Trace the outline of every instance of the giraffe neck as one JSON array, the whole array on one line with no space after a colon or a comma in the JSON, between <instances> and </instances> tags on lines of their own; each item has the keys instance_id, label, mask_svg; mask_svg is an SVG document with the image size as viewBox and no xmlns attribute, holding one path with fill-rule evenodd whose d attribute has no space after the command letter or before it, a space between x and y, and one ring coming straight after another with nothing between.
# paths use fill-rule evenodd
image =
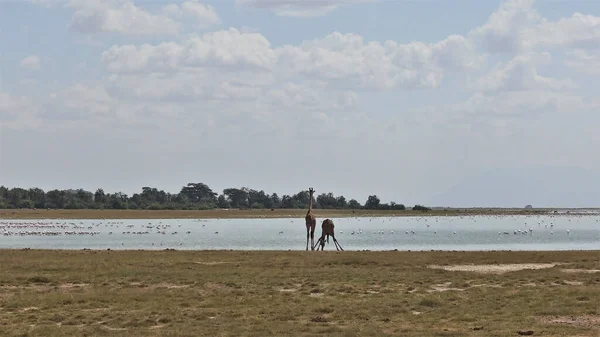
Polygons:
<instances>
[{"instance_id":1,"label":"giraffe neck","mask_svg":"<svg viewBox=\"0 0 600 337\"><path fill-rule=\"evenodd\" d=\"M313 193L310 193L309 195L309 199L308 212L310 213L312 210L312 203Z\"/></svg>"}]
</instances>

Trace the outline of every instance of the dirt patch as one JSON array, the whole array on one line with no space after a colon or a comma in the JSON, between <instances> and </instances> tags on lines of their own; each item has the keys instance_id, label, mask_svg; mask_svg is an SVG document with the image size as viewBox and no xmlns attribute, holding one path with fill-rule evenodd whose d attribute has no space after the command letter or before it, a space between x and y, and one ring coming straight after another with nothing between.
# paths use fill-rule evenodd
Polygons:
<instances>
[{"instance_id":1,"label":"dirt patch","mask_svg":"<svg viewBox=\"0 0 600 337\"><path fill-rule=\"evenodd\" d=\"M148 328L152 330L155 329L160 329L165 327L167 325L163 324L161 325L157 325L151 326Z\"/></svg>"},{"instance_id":2,"label":"dirt patch","mask_svg":"<svg viewBox=\"0 0 600 337\"><path fill-rule=\"evenodd\" d=\"M565 325L583 328L589 328L600 329L600 316L596 315L587 315L583 316L551 316L541 317L541 322L548 324L552 324Z\"/></svg>"},{"instance_id":3,"label":"dirt patch","mask_svg":"<svg viewBox=\"0 0 600 337\"><path fill-rule=\"evenodd\" d=\"M600 270L598 269L561 269L562 272L569 273L600 273Z\"/></svg>"},{"instance_id":4,"label":"dirt patch","mask_svg":"<svg viewBox=\"0 0 600 337\"><path fill-rule=\"evenodd\" d=\"M39 310L39 308L35 307L25 307L27 308L23 308L21 311L21 312L25 312L30 311Z\"/></svg>"},{"instance_id":5,"label":"dirt patch","mask_svg":"<svg viewBox=\"0 0 600 337\"><path fill-rule=\"evenodd\" d=\"M196 261L193 263L203 265L213 265L226 264L231 262L217 261Z\"/></svg>"},{"instance_id":6,"label":"dirt patch","mask_svg":"<svg viewBox=\"0 0 600 337\"><path fill-rule=\"evenodd\" d=\"M433 265L429 265L428 268L438 269L442 269L448 271L455 271L474 272L488 274L499 274L529 269L541 269L552 268L559 264L557 263L531 263L527 264L500 264L478 265L455 265L445 266Z\"/></svg>"},{"instance_id":7,"label":"dirt patch","mask_svg":"<svg viewBox=\"0 0 600 337\"><path fill-rule=\"evenodd\" d=\"M169 283L161 283L151 286L154 288L161 288L174 289L189 288L189 285L181 285Z\"/></svg>"},{"instance_id":8,"label":"dirt patch","mask_svg":"<svg viewBox=\"0 0 600 337\"><path fill-rule=\"evenodd\" d=\"M63 283L65 284L60 284L59 287L60 288L64 289L77 288L88 286L88 284L82 283Z\"/></svg>"},{"instance_id":9,"label":"dirt patch","mask_svg":"<svg viewBox=\"0 0 600 337\"><path fill-rule=\"evenodd\" d=\"M583 282L579 281L569 281L565 280L564 283L568 285L583 285Z\"/></svg>"},{"instance_id":10,"label":"dirt patch","mask_svg":"<svg viewBox=\"0 0 600 337\"><path fill-rule=\"evenodd\" d=\"M298 289L288 288L283 288L278 290L281 292L296 292L297 290Z\"/></svg>"},{"instance_id":11,"label":"dirt patch","mask_svg":"<svg viewBox=\"0 0 600 337\"><path fill-rule=\"evenodd\" d=\"M449 286L453 283L451 282L446 282L446 283L430 285L432 289L429 289L428 292L435 292L454 291L463 291L466 289L457 288L453 288Z\"/></svg>"}]
</instances>

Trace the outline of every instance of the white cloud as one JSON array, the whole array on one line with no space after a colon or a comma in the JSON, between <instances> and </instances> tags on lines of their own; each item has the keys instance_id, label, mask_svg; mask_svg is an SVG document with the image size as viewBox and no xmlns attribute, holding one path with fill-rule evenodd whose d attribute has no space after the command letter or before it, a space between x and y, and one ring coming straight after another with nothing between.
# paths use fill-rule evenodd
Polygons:
<instances>
[{"instance_id":1,"label":"white cloud","mask_svg":"<svg viewBox=\"0 0 600 337\"><path fill-rule=\"evenodd\" d=\"M29 70L39 70L41 61L40 62L40 57L36 55L30 55L21 60L20 65L23 68Z\"/></svg>"},{"instance_id":2,"label":"white cloud","mask_svg":"<svg viewBox=\"0 0 600 337\"><path fill-rule=\"evenodd\" d=\"M562 18L555 21L548 20L534 9L534 0L508 0L500 5L496 11L490 15L485 24L472 30L469 35L489 53L509 53L513 54L559 47L566 48L596 49L600 44L600 17L575 13L570 17Z\"/></svg>"},{"instance_id":3,"label":"white cloud","mask_svg":"<svg viewBox=\"0 0 600 337\"><path fill-rule=\"evenodd\" d=\"M545 20L541 23L535 26L528 32L530 36L531 44L543 48L555 47L568 48L593 49L597 50L600 46L600 17L591 15L586 15L579 13L574 13L571 17L563 18L556 21L549 21Z\"/></svg>"},{"instance_id":4,"label":"white cloud","mask_svg":"<svg viewBox=\"0 0 600 337\"><path fill-rule=\"evenodd\" d=\"M37 118L38 108L28 97L20 97L14 96L6 92L0 91L0 128L24 129L35 128L40 125L40 120Z\"/></svg>"},{"instance_id":5,"label":"white cloud","mask_svg":"<svg viewBox=\"0 0 600 337\"><path fill-rule=\"evenodd\" d=\"M137 6L130 0L102 0L98 1L80 0L70 0L66 6L75 10L70 27L74 31L85 33L95 33L104 32L117 33L131 35L156 35L158 34L169 35L177 34L180 29L180 24L167 16L157 14L153 14L142 8Z\"/></svg>"},{"instance_id":6,"label":"white cloud","mask_svg":"<svg viewBox=\"0 0 600 337\"><path fill-rule=\"evenodd\" d=\"M549 53L529 53L516 56L508 62L500 65L491 70L487 75L477 80L473 86L473 89L486 92L503 91L547 90L562 90L573 89L577 87L576 83L570 79L559 80L539 75L536 67L541 64L548 64L552 61Z\"/></svg>"},{"instance_id":7,"label":"white cloud","mask_svg":"<svg viewBox=\"0 0 600 337\"><path fill-rule=\"evenodd\" d=\"M472 30L470 36L482 45L485 50L494 53L519 53L524 47L526 37L523 31L526 28L539 23L543 21L542 17L532 8L534 0L508 0L500 5L497 10L492 13L485 24Z\"/></svg>"},{"instance_id":8,"label":"white cloud","mask_svg":"<svg viewBox=\"0 0 600 337\"><path fill-rule=\"evenodd\" d=\"M156 45L134 45L114 46L103 53L102 59L107 69L113 73L174 72L190 73L192 71L217 67L226 72L246 70L264 74L271 74L275 80L285 80L300 76L327 81L333 86L360 89L389 89L399 87L415 88L439 86L446 72L476 68L481 60L475 53L473 45L463 37L454 35L440 42L427 44L420 42L405 44L399 44L393 41L379 42L365 42L360 35L333 33L321 39L316 39L297 45L289 45L273 48L267 38L257 33L243 33L234 28L191 37L180 42L167 42Z\"/></svg>"},{"instance_id":9,"label":"white cloud","mask_svg":"<svg viewBox=\"0 0 600 337\"><path fill-rule=\"evenodd\" d=\"M219 17L214 7L210 5L201 3L198 0L184 1L181 5L174 4L170 4L163 7L163 12L167 15L180 19L187 16L194 18L196 23L203 27L211 25L218 24L220 21Z\"/></svg>"},{"instance_id":10,"label":"white cloud","mask_svg":"<svg viewBox=\"0 0 600 337\"><path fill-rule=\"evenodd\" d=\"M308 1L304 0L237 0L237 4L250 7L272 10L275 14L280 16L301 17L309 17L322 16L333 11L341 6L360 3L375 2L379 0L312 0Z\"/></svg>"},{"instance_id":11,"label":"white cloud","mask_svg":"<svg viewBox=\"0 0 600 337\"><path fill-rule=\"evenodd\" d=\"M570 59L566 60L565 63L568 67L576 70L579 72L586 74L600 74L600 57L596 54L591 54L584 50L575 50L568 53L570 55Z\"/></svg>"},{"instance_id":12,"label":"white cloud","mask_svg":"<svg viewBox=\"0 0 600 337\"><path fill-rule=\"evenodd\" d=\"M137 72L181 70L183 68L197 68L218 66L223 67L253 67L267 69L274 65L277 58L268 41L264 36L256 33L242 33L233 27L228 30L223 30L204 34L200 36L193 36L181 42L167 42L156 45L150 45L146 44L139 46L134 45L114 46L103 53L102 60L107 65L107 69L113 72Z\"/></svg>"}]
</instances>

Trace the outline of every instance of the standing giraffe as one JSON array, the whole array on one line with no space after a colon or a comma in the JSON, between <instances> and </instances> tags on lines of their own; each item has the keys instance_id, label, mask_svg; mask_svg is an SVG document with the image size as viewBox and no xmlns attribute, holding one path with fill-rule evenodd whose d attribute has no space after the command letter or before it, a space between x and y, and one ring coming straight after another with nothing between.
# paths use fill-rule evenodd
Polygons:
<instances>
[{"instance_id":1,"label":"standing giraffe","mask_svg":"<svg viewBox=\"0 0 600 337\"><path fill-rule=\"evenodd\" d=\"M314 233L316 226L316 218L314 214L312 212L312 202L313 198L314 190L311 186L309 189L309 204L307 213L305 217L306 225L307 237L306 250L308 251L309 236L310 236L311 242L311 250L314 250Z\"/></svg>"},{"instance_id":2,"label":"standing giraffe","mask_svg":"<svg viewBox=\"0 0 600 337\"><path fill-rule=\"evenodd\" d=\"M331 236L335 245L336 248L339 252L339 250L343 251L343 249L339 243L337 241L334 234L334 224L332 220L330 219L325 219L322 224L322 232L321 236L317 241L316 246L319 246L320 246L322 252L325 244L325 240L327 237L327 242L329 242L329 236ZM318 250L320 249L317 247L317 251Z\"/></svg>"}]
</instances>

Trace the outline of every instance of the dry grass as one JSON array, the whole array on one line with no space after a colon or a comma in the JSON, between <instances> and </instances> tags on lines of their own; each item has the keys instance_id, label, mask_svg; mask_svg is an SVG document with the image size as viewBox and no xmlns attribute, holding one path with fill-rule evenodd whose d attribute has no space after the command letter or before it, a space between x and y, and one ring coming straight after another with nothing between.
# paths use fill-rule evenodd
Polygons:
<instances>
[{"instance_id":1,"label":"dry grass","mask_svg":"<svg viewBox=\"0 0 600 337\"><path fill-rule=\"evenodd\" d=\"M0 219L55 219L59 218L70 219L149 219L216 218L303 218L306 213L306 209L261 209L254 210L250 209L206 210L95 210L91 209L75 210L52 209L48 210L40 209L21 209L17 210L7 209L0 209ZM409 210L405 211L389 210L354 210L316 209L315 213L319 218L330 217L376 217L399 216L437 216L480 215L492 215L541 214L549 212L550 210L497 209L478 209L434 210L427 212Z\"/></svg>"},{"instance_id":2,"label":"dry grass","mask_svg":"<svg viewBox=\"0 0 600 337\"><path fill-rule=\"evenodd\" d=\"M600 336L600 291L600 274L562 270L600 270L598 252L253 252L231 251L70 251L0 250L0 335L9 336L365 336L517 336L516 330L533 330L537 336ZM431 269L429 265L481 264L557 263L551 268L510 271L500 274Z\"/></svg>"}]
</instances>

